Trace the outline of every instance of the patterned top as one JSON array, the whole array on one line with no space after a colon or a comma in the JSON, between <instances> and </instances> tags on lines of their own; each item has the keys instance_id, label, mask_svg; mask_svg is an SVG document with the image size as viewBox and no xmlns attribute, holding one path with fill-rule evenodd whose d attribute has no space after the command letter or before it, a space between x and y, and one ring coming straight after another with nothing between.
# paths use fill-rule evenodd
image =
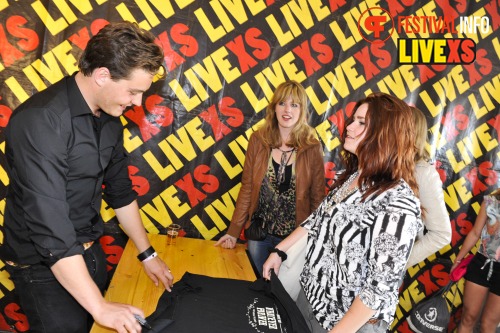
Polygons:
<instances>
[{"instance_id":1,"label":"patterned top","mask_svg":"<svg viewBox=\"0 0 500 333\"><path fill-rule=\"evenodd\" d=\"M281 184L286 186L280 190L280 184L278 184L275 169L273 165L273 159L271 154L267 171L262 183L259 196L259 203L256 214L262 218L266 223L268 233L280 237L286 237L294 230L296 225L295 208L296 203L295 198L295 192L296 188L295 183L295 164L287 165L285 171L286 175L285 180L286 184Z\"/></svg>"},{"instance_id":2,"label":"patterned top","mask_svg":"<svg viewBox=\"0 0 500 333\"><path fill-rule=\"evenodd\" d=\"M487 220L485 225L483 228L481 236L481 243L478 251L485 256L491 260L499 262L500 260L500 205L499 200L492 196L489 195L484 197L483 201L485 202L486 208Z\"/></svg>"},{"instance_id":3,"label":"patterned top","mask_svg":"<svg viewBox=\"0 0 500 333\"><path fill-rule=\"evenodd\" d=\"M423 228L419 202L408 185L402 180L397 186L376 196L372 195L365 202L361 202L361 194L359 190L349 195L340 204L335 204L332 197L338 189L332 190L318 208L302 225L309 230L305 265L301 277L301 284L318 321L328 331L339 322L350 307L356 296L368 307L376 311L372 319L384 320L390 325L393 321L398 299L398 287L405 270L405 266L418 231Z\"/></svg>"}]
</instances>

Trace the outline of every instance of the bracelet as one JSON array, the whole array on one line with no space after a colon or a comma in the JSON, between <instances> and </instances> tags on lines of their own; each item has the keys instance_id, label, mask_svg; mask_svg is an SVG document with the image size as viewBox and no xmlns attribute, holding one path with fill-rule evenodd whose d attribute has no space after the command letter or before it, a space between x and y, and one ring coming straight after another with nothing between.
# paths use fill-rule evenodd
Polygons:
<instances>
[{"instance_id":1,"label":"bracelet","mask_svg":"<svg viewBox=\"0 0 500 333\"><path fill-rule=\"evenodd\" d=\"M152 254L140 262L146 262L156 257L157 257L158 253L157 255L157 252L153 252Z\"/></svg>"},{"instance_id":2,"label":"bracelet","mask_svg":"<svg viewBox=\"0 0 500 333\"><path fill-rule=\"evenodd\" d=\"M287 259L287 254L283 251L277 248L273 248L269 250L269 253L277 253L281 259L282 263L283 262Z\"/></svg>"},{"instance_id":3,"label":"bracelet","mask_svg":"<svg viewBox=\"0 0 500 333\"><path fill-rule=\"evenodd\" d=\"M151 245L150 247L141 253L137 256L138 260L142 262L149 257L155 253L155 251L153 247Z\"/></svg>"}]
</instances>

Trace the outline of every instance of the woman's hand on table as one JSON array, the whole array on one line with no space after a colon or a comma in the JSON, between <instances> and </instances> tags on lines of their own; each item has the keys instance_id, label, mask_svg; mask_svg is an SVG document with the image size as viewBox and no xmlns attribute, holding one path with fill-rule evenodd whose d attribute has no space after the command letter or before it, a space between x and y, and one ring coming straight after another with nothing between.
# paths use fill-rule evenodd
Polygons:
<instances>
[{"instance_id":1,"label":"woman's hand on table","mask_svg":"<svg viewBox=\"0 0 500 333\"><path fill-rule=\"evenodd\" d=\"M166 264L160 257L156 257L150 260L142 262L144 267L145 272L148 276L154 283L158 287L160 280L164 286L165 286L166 290L170 292L173 285L173 281L174 277Z\"/></svg>"},{"instance_id":2,"label":"woman's hand on table","mask_svg":"<svg viewBox=\"0 0 500 333\"><path fill-rule=\"evenodd\" d=\"M230 235L227 234L223 236L213 245L218 246L220 246L219 245L224 248L231 249L235 248L237 239L234 237Z\"/></svg>"}]
</instances>

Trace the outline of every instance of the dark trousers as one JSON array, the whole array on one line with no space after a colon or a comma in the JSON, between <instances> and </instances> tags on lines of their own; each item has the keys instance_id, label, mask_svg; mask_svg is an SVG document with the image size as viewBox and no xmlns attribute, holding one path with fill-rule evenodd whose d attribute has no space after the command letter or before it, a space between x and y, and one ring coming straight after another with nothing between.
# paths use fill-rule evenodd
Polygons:
<instances>
[{"instance_id":1,"label":"dark trousers","mask_svg":"<svg viewBox=\"0 0 500 333\"><path fill-rule=\"evenodd\" d=\"M39 264L23 268L13 267L6 265L8 271L15 286L15 290L19 297L21 307L28 319L31 333L88 333L94 321L87 311L79 305L76 301L61 285L47 266ZM86 250L83 256L90 274L102 293L106 285L107 275L105 254L97 241L93 246Z\"/></svg>"}]
</instances>

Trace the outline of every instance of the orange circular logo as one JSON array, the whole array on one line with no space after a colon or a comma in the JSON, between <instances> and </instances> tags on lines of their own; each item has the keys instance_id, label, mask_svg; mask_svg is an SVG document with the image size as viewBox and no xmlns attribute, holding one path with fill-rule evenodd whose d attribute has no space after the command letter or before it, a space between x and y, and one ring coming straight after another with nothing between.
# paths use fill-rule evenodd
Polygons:
<instances>
[{"instance_id":1,"label":"orange circular logo","mask_svg":"<svg viewBox=\"0 0 500 333\"><path fill-rule=\"evenodd\" d=\"M371 7L364 11L360 16L358 22L358 30L363 39L371 43L382 43L389 39L393 32L395 28L394 19L387 10L379 7ZM391 22L390 23L388 27L387 22Z\"/></svg>"}]
</instances>

